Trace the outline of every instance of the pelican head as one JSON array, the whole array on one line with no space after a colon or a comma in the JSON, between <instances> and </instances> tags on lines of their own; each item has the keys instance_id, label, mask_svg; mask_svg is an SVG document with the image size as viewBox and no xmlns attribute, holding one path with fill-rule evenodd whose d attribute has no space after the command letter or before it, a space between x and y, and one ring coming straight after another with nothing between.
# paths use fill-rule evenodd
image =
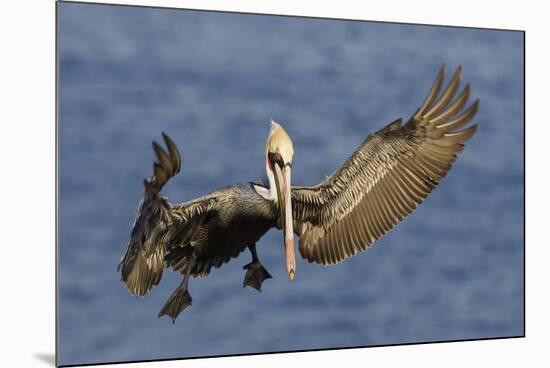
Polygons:
<instances>
[{"instance_id":1,"label":"pelican head","mask_svg":"<svg viewBox=\"0 0 550 368\"><path fill-rule=\"evenodd\" d=\"M269 194L267 198L274 201L279 209L284 231L285 255L287 270L290 280L293 280L296 268L294 244L294 240L291 195L291 169L294 152L292 141L286 131L275 121L271 120L271 127L266 146L266 171L270 184Z\"/></svg>"},{"instance_id":2,"label":"pelican head","mask_svg":"<svg viewBox=\"0 0 550 368\"><path fill-rule=\"evenodd\" d=\"M266 154L273 163L277 162L283 167L286 165L292 166L294 151L292 141L287 133L281 125L272 120L270 121L271 127L266 146Z\"/></svg>"}]
</instances>

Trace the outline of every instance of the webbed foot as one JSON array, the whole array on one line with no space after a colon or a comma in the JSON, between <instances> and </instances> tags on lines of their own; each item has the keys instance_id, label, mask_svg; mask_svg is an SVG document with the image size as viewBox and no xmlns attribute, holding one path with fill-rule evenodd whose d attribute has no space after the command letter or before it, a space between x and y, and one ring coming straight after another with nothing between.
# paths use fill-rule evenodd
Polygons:
<instances>
[{"instance_id":1,"label":"webbed foot","mask_svg":"<svg viewBox=\"0 0 550 368\"><path fill-rule=\"evenodd\" d=\"M260 262L252 262L242 267L247 270L245 275L243 283L243 287L249 286L261 292L261 288L263 281L273 277L269 273L263 266Z\"/></svg>"},{"instance_id":2,"label":"webbed foot","mask_svg":"<svg viewBox=\"0 0 550 368\"><path fill-rule=\"evenodd\" d=\"M174 323L178 315L187 307L192 305L192 299L187 289L188 288L178 288L171 296L159 313L158 317L160 318L161 316L166 315L170 316L172 320L172 323Z\"/></svg>"}]
</instances>

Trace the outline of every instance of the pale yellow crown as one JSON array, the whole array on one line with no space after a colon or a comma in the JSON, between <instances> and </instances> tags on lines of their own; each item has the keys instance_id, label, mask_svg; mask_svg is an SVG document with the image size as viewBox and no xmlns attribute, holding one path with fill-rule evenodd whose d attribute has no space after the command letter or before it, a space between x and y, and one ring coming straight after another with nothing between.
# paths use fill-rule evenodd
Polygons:
<instances>
[{"instance_id":1,"label":"pale yellow crown","mask_svg":"<svg viewBox=\"0 0 550 368\"><path fill-rule=\"evenodd\" d=\"M274 153L279 152L282 158L284 164L292 164L293 157L294 153L293 145L292 141L286 131L282 127L281 125L277 123L273 120L271 120L271 129L268 138L266 146L266 151L269 153Z\"/></svg>"}]
</instances>

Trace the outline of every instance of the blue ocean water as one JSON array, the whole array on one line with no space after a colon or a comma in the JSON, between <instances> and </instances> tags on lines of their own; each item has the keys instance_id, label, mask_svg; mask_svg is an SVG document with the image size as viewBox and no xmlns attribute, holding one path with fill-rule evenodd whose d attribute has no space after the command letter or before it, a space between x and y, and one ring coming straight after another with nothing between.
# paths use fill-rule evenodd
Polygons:
<instances>
[{"instance_id":1,"label":"blue ocean water","mask_svg":"<svg viewBox=\"0 0 550 368\"><path fill-rule=\"evenodd\" d=\"M523 34L515 32L188 11L60 3L59 8L59 304L59 361L64 364L202 356L523 335ZM442 62L451 70L460 64L482 104L475 120L481 127L444 181L416 212L367 251L337 266L324 267L298 260L296 279L290 284L285 272L281 233L273 229L258 242L259 257L275 279L265 281L262 294L242 286L243 265L249 262L249 253L213 271L207 279L192 279L189 288L194 301L173 326L168 318L157 319L157 313L179 282L179 276L167 270L160 285L143 298L129 296L115 268L127 242L138 201L142 195L142 179L150 175L154 156L150 145L164 130L177 142L184 159L183 170L163 191L172 203L189 200L225 185L264 178L264 147L271 117L282 124L293 139L295 150L293 182L298 185L315 184L338 168L367 135L399 117L408 118L422 102Z\"/></svg>"}]
</instances>

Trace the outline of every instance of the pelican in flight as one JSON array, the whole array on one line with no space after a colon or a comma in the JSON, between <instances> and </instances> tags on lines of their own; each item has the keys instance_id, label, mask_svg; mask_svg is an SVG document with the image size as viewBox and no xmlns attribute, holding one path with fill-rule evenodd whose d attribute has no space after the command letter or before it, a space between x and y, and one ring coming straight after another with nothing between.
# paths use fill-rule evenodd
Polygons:
<instances>
[{"instance_id":1,"label":"pelican in flight","mask_svg":"<svg viewBox=\"0 0 550 368\"><path fill-rule=\"evenodd\" d=\"M159 316L169 315L174 323L178 315L193 302L187 287L190 276L203 277L249 248L252 261L243 267L246 271L243 284L261 291L262 282L271 276L261 263L256 250L256 243L271 228L283 229L286 268L290 281L295 277L296 267L294 235L299 237L298 250L301 256L310 262L326 265L339 263L365 250L413 211L429 194L446 174L463 148L463 144L477 132L477 125L465 126L478 111L479 99L464 110L470 94L469 84L455 97L461 78L461 66L456 70L446 88L442 89L445 68L442 66L424 102L404 125L399 118L367 138L339 169L319 184L309 187L290 185L294 151L292 140L282 126L272 121L265 149L265 165L269 186L259 183L235 184L190 201L173 205L159 194L164 185L181 170L181 158L175 143L166 134L162 134L166 149L153 141L153 147L157 160L153 166L153 177L144 180L145 194L139 205L130 239L119 265L122 280L131 294L142 296L160 282L165 267L183 275L182 281L159 312Z\"/></svg>"}]
</instances>

